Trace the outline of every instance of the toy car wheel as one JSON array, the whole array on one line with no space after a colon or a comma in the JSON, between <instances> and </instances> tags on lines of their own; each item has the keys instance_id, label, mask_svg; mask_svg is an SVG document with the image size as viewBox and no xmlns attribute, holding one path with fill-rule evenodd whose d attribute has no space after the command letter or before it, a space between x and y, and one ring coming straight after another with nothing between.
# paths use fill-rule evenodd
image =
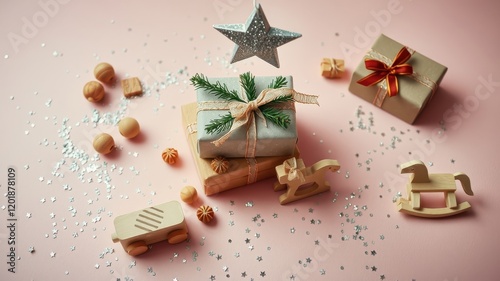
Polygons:
<instances>
[{"instance_id":1,"label":"toy car wheel","mask_svg":"<svg viewBox=\"0 0 500 281\"><path fill-rule=\"evenodd\" d=\"M172 244L176 244L186 240L188 235L186 230L181 229L180 230L176 230L169 233L167 237L167 239L168 243Z\"/></svg>"},{"instance_id":2,"label":"toy car wheel","mask_svg":"<svg viewBox=\"0 0 500 281\"><path fill-rule=\"evenodd\" d=\"M143 241L136 241L127 246L126 249L127 253L132 256L136 256L144 253L148 251L148 245Z\"/></svg>"}]
</instances>

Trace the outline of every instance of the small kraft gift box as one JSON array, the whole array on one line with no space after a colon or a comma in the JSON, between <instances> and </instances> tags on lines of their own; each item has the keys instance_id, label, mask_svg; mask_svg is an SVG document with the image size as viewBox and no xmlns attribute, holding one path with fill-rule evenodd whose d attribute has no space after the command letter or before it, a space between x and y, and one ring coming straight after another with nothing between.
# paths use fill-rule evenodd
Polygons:
<instances>
[{"instance_id":1,"label":"small kraft gift box","mask_svg":"<svg viewBox=\"0 0 500 281\"><path fill-rule=\"evenodd\" d=\"M182 122L193 158L196 167L206 195L211 195L235 188L250 184L254 182L269 178L276 177L276 172L275 167L284 163L284 161L292 157L300 157L299 152L296 146L290 155L282 156L259 157L253 158L231 158L227 159L227 169L222 173L218 173L213 169L211 164L213 159L199 157L197 149L197 120L196 116L198 107L196 102L181 106L182 116Z\"/></svg>"},{"instance_id":2,"label":"small kraft gift box","mask_svg":"<svg viewBox=\"0 0 500 281\"><path fill-rule=\"evenodd\" d=\"M410 124L414 123L417 117L436 92L441 81L447 70L446 67L410 48L401 44L385 35L381 34L358 66L353 74L349 87L350 92L389 113Z\"/></svg>"},{"instance_id":3,"label":"small kraft gift box","mask_svg":"<svg viewBox=\"0 0 500 281\"><path fill-rule=\"evenodd\" d=\"M197 73L190 79L196 90L197 100L197 151L200 158L214 158L218 156L229 158L248 158L278 156L289 156L294 154L298 138L296 125L295 102L310 104L317 104L317 96L308 95L296 92L292 87L292 76L264 77L256 77L248 72L237 77L215 78L209 78Z\"/></svg>"}]
</instances>

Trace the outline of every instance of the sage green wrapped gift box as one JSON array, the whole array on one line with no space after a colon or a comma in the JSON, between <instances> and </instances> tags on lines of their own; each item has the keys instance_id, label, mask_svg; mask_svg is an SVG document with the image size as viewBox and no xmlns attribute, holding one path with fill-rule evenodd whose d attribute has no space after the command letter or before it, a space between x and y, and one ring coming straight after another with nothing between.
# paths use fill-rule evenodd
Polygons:
<instances>
[{"instance_id":1,"label":"sage green wrapped gift box","mask_svg":"<svg viewBox=\"0 0 500 281\"><path fill-rule=\"evenodd\" d=\"M372 86L364 86L356 82L374 71L368 70L365 65L365 59L375 59L391 65L393 60L398 53L404 46L398 42L382 34L381 34L367 53L354 72L349 87L349 91L355 95L371 103L389 113L410 124L414 123L417 117L431 98L435 94L439 84L447 71L446 67L412 49L407 48L411 55L410 59L406 62L412 66L413 70L413 75L397 75L399 90L397 95L390 97L387 94L387 85L385 79Z\"/></svg>"},{"instance_id":2,"label":"sage green wrapped gift box","mask_svg":"<svg viewBox=\"0 0 500 281\"><path fill-rule=\"evenodd\" d=\"M196 90L198 104L197 123L198 153L201 158L214 158L218 156L233 158L246 157L247 147L247 127L243 126L236 129L226 141L221 146L216 146L213 142L223 136L228 131L212 134L208 134L205 130L205 126L211 122L211 120L217 119L229 112L229 109L220 109L200 110L202 102L206 104L215 101L221 101L218 97L202 89ZM256 144L254 157L281 156L293 155L295 151L297 140L297 134L295 110L293 101L290 101L281 111L290 117L290 123L286 129L278 126L268 120L264 123L260 117L255 117L256 131ZM219 82L226 85L229 90L236 90L240 95L244 95L243 90L240 85L240 81L238 77L212 78L207 79L212 83ZM268 86L276 77L263 77L255 76L256 92L258 94ZM287 83L284 87L293 88L292 76L285 76Z\"/></svg>"}]
</instances>

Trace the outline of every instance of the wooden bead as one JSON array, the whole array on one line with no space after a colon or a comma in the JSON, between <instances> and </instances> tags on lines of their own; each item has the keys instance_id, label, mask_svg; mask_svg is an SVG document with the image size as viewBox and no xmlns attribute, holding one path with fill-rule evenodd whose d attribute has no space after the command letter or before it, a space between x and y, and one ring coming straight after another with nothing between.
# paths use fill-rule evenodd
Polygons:
<instances>
[{"instance_id":1,"label":"wooden bead","mask_svg":"<svg viewBox=\"0 0 500 281\"><path fill-rule=\"evenodd\" d=\"M200 206L197 210L197 218L201 221L205 223L209 223L214 217L214 212L212 208L212 207L204 205L202 206Z\"/></svg>"},{"instance_id":2,"label":"wooden bead","mask_svg":"<svg viewBox=\"0 0 500 281\"><path fill-rule=\"evenodd\" d=\"M83 90L83 94L86 99L91 102L98 102L102 100L104 98L105 92L103 87L99 82L95 81L90 81L85 84Z\"/></svg>"},{"instance_id":3,"label":"wooden bead","mask_svg":"<svg viewBox=\"0 0 500 281\"><path fill-rule=\"evenodd\" d=\"M197 198L197 190L192 186L186 186L182 188L180 192L180 196L182 201L188 204L192 204Z\"/></svg>"},{"instance_id":4,"label":"wooden bead","mask_svg":"<svg viewBox=\"0 0 500 281\"><path fill-rule=\"evenodd\" d=\"M94 75L96 79L104 83L109 83L113 80L115 76L115 72L113 67L108 63L104 62L102 62L97 65L94 69Z\"/></svg>"},{"instance_id":5,"label":"wooden bead","mask_svg":"<svg viewBox=\"0 0 500 281\"><path fill-rule=\"evenodd\" d=\"M176 163L178 156L178 152L176 149L172 148L166 148L162 153L162 157L164 161L168 164L172 165Z\"/></svg>"},{"instance_id":6,"label":"wooden bead","mask_svg":"<svg viewBox=\"0 0 500 281\"><path fill-rule=\"evenodd\" d=\"M137 120L133 118L129 117L126 117L119 121L118 126L120 134L126 138L130 139L136 137L140 132L140 126Z\"/></svg>"},{"instance_id":7,"label":"wooden bead","mask_svg":"<svg viewBox=\"0 0 500 281\"><path fill-rule=\"evenodd\" d=\"M113 140L112 136L106 133L101 133L94 138L93 145L94 149L99 153L103 154L107 154L111 152L115 147L114 138Z\"/></svg>"}]
</instances>

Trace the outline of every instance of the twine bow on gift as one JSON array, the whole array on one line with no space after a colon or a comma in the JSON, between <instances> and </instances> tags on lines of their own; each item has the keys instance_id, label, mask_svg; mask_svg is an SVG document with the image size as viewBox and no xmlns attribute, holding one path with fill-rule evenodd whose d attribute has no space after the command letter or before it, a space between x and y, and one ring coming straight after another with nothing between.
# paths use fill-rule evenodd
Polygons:
<instances>
[{"instance_id":1,"label":"twine bow on gift","mask_svg":"<svg viewBox=\"0 0 500 281\"><path fill-rule=\"evenodd\" d=\"M267 127L266 119L259 108L260 107L271 102L279 97L290 96L294 102L309 104L319 104L317 101L317 96L309 95L300 93L290 88L284 88L272 89L268 88L263 90L257 97L255 100L243 102L233 101L228 103L228 107L232 117L234 117L234 121L229 131L218 139L212 142L215 146L221 146L231 135L234 131L243 126L246 126L247 136L247 142L246 155L251 157L255 153L257 136L256 125L256 116L263 121L265 127Z\"/></svg>"},{"instance_id":2,"label":"twine bow on gift","mask_svg":"<svg viewBox=\"0 0 500 281\"><path fill-rule=\"evenodd\" d=\"M289 174L288 175L288 181L292 181L298 178L301 182L305 182L305 178L302 172L298 167L297 165L297 161L295 157L294 157L287 160L285 160L283 164L284 166L285 173Z\"/></svg>"},{"instance_id":3,"label":"twine bow on gift","mask_svg":"<svg viewBox=\"0 0 500 281\"><path fill-rule=\"evenodd\" d=\"M410 59L411 53L404 46L395 57L390 66L383 62L375 59L365 59L365 67L370 70L374 71L356 82L364 86L371 86L376 84L385 79L387 84L387 93L389 97L397 95L399 91L398 80L397 76L402 75L413 75L413 67L409 64L405 63Z\"/></svg>"}]
</instances>

